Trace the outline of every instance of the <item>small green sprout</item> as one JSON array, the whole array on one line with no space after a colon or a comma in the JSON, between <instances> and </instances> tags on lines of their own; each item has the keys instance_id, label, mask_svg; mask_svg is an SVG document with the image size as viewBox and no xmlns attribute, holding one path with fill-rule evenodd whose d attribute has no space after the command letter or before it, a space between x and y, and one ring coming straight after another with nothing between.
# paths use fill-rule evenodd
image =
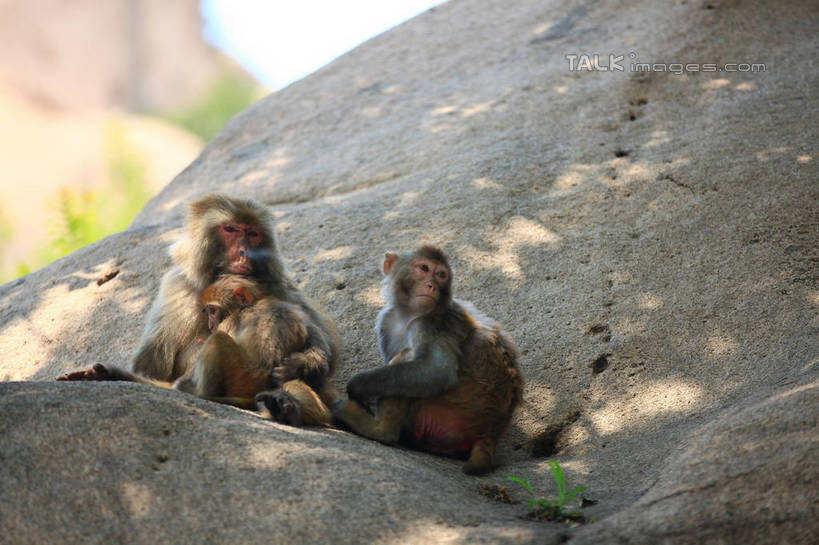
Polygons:
<instances>
[{"instance_id":1,"label":"small green sprout","mask_svg":"<svg viewBox=\"0 0 819 545\"><path fill-rule=\"evenodd\" d=\"M528 506L535 518L545 518L553 520L567 519L572 520L584 520L583 514L578 511L567 511L568 503L581 504L582 499L576 496L588 488L584 486L580 486L568 491L564 473L558 462L550 460L548 463L558 487L558 499L550 499L538 496L529 482L528 478L509 477L509 480L516 482L525 488L532 496Z\"/></svg>"}]
</instances>

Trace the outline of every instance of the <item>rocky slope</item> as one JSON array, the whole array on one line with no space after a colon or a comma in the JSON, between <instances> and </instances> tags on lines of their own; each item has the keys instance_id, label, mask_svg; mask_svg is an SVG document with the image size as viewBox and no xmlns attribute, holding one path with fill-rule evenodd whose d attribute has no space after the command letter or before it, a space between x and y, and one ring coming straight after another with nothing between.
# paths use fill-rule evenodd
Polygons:
<instances>
[{"instance_id":1,"label":"rocky slope","mask_svg":"<svg viewBox=\"0 0 819 545\"><path fill-rule=\"evenodd\" d=\"M129 229L0 289L0 485L4 542L135 543L175 542L492 543L811 543L819 539L818 485L819 241L818 97L819 12L814 2L504 2L452 1L384 34L236 117L200 156L146 207ZM57 384L53 376L95 362L124 363L137 341L144 313L169 262L164 249L178 234L187 201L213 190L255 198L274 209L285 257L295 280L337 320L346 344L336 383L379 361L372 326L379 304L379 262L382 252L434 241L452 254L458 296L472 300L504 324L519 346L527 379L525 401L497 457L501 467L485 479L462 476L458 462L384 446L337 431L293 429L264 421L251 413L131 384ZM596 504L582 510L594 523L578 527L522 519L529 497L506 476L527 476L541 495L556 494L547 460L560 460L570 487L583 484ZM567 55L597 55L625 66L623 71L570 70ZM478 493L480 483L503 485L519 504L498 503ZM677 63L737 68L675 74ZM630 63L665 63L671 71L638 72ZM112 269L120 274L100 286L96 280Z\"/></svg>"}]
</instances>

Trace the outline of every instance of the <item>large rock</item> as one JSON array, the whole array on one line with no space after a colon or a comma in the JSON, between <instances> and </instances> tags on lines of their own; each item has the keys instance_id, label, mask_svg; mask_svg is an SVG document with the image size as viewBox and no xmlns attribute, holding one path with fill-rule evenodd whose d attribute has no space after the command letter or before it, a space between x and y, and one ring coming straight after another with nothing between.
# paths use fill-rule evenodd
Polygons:
<instances>
[{"instance_id":1,"label":"large rock","mask_svg":"<svg viewBox=\"0 0 819 545\"><path fill-rule=\"evenodd\" d=\"M819 48L819 10L814 2L588 2L584 3L453 1L378 37L307 78L271 96L235 118L191 166L150 203L127 232L111 237L0 289L0 379L17 382L0 385L0 470L2 537L6 542L273 542L812 543L819 539L818 331L819 139L819 74L810 65ZM187 201L212 190L256 198L274 209L285 257L297 283L338 321L345 343L337 384L379 361L372 326L378 307L379 259L384 251L434 241L452 254L458 296L473 300L505 325L520 348L527 381L524 402L499 453L500 468L486 479L461 476L458 462L379 445L338 431L287 428L261 420L254 414L134 384L52 384L55 375L96 362L124 364L137 341L145 311L170 260L162 249L177 237ZM571 486L584 485L597 504L583 510L594 523L576 528L521 519L529 497L506 476L528 476L538 494L555 495L548 459L560 460ZM629 63L764 63L764 71L637 73ZM620 71L570 71L567 55L623 55ZM518 505L495 503L477 492L479 483L507 485ZM98 286L96 279L116 268L118 276Z\"/></svg>"}]
</instances>

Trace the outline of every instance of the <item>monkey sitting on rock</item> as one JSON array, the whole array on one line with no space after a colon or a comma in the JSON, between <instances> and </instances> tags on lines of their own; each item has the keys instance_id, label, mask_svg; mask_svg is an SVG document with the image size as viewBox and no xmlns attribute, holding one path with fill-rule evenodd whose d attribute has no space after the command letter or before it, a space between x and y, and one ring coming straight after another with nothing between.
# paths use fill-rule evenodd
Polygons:
<instances>
[{"instance_id":1,"label":"monkey sitting on rock","mask_svg":"<svg viewBox=\"0 0 819 545\"><path fill-rule=\"evenodd\" d=\"M164 275L159 291L148 314L145 329L128 371L100 364L61 376L58 380L80 381L95 380L127 380L167 387L177 382L180 389L196 390L201 387L197 379L230 369L235 373L209 383L205 378L205 392L216 383L218 394L243 394L238 396L218 395L211 397L238 398L253 397L256 387L269 388L255 393L255 399L275 421L293 425L323 425L330 422L326 403L330 396L325 385L338 360L339 344L334 324L309 303L287 276L280 256L270 213L257 203L211 193L190 204L185 234L170 250L176 266ZM246 279L246 293L254 294L252 306L235 314L231 323L236 329L236 340L228 334L210 335L213 318L203 310L200 300L208 287L221 278ZM271 378L258 374L260 362L272 369ZM280 319L284 322L271 329L270 322ZM235 404L245 406L251 403L234 399ZM217 327L228 328L217 316ZM248 380L254 375L259 382ZM261 316L266 310L271 316Z\"/></svg>"},{"instance_id":2,"label":"monkey sitting on rock","mask_svg":"<svg viewBox=\"0 0 819 545\"><path fill-rule=\"evenodd\" d=\"M335 407L334 416L339 424L360 435L386 443L401 443L417 449L437 454L468 459L462 469L466 474L483 474L492 470L492 459L496 445L522 398L523 379L517 364L517 352L513 344L495 322L480 313L470 303L451 298L452 272L442 251L435 247L423 246L415 251L400 255L388 253L384 257L382 294L387 303L378 316L376 324L380 351L387 365L355 374L347 384L348 400Z\"/></svg>"}]
</instances>

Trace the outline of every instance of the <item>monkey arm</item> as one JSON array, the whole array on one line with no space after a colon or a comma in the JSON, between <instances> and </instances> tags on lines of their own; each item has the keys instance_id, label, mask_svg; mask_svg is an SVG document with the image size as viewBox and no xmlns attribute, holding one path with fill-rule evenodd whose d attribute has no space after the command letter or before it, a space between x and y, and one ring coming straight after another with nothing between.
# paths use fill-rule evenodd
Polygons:
<instances>
[{"instance_id":1,"label":"monkey arm","mask_svg":"<svg viewBox=\"0 0 819 545\"><path fill-rule=\"evenodd\" d=\"M390 365L357 373L347 384L348 397L368 407L373 401L383 397L421 398L437 395L458 385L458 352L442 343L429 345L415 350L416 357L410 360L398 362Z\"/></svg>"},{"instance_id":2,"label":"monkey arm","mask_svg":"<svg viewBox=\"0 0 819 545\"><path fill-rule=\"evenodd\" d=\"M323 384L326 377L332 372L332 350L323 332L313 324L308 324L307 331L308 335L304 350L290 353L281 364L273 370L274 379L280 384L293 379L300 379L314 388L320 388Z\"/></svg>"},{"instance_id":3,"label":"monkey arm","mask_svg":"<svg viewBox=\"0 0 819 545\"><path fill-rule=\"evenodd\" d=\"M181 352L195 341L197 335L206 336L207 330L207 321L203 318L195 289L186 282L179 269L172 269L163 277L159 292L154 300L147 316L146 324L138 347L131 361L131 370L140 376L169 381L185 373L189 362L176 362Z\"/></svg>"}]
</instances>

